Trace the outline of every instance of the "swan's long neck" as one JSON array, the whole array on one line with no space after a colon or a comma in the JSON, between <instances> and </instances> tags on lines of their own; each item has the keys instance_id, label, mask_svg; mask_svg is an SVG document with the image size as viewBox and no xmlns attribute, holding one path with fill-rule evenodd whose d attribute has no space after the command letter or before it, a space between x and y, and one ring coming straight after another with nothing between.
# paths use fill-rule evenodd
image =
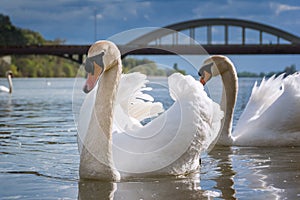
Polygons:
<instances>
[{"instance_id":1,"label":"swan's long neck","mask_svg":"<svg viewBox=\"0 0 300 200\"><path fill-rule=\"evenodd\" d=\"M234 68L231 64L227 63L225 63L229 65L228 70L223 73L222 72L223 89L222 94L221 109L225 112L225 116L223 119L223 127L221 131L220 137L217 143L217 144L222 145L230 145L233 143L233 139L231 134L232 128L233 117L234 109L237 97L238 87L237 77L236 72Z\"/></svg>"},{"instance_id":2,"label":"swan's long neck","mask_svg":"<svg viewBox=\"0 0 300 200\"><path fill-rule=\"evenodd\" d=\"M13 87L11 76L10 73L7 77L9 85L9 93L12 93Z\"/></svg>"},{"instance_id":3,"label":"swan's long neck","mask_svg":"<svg viewBox=\"0 0 300 200\"><path fill-rule=\"evenodd\" d=\"M113 116L114 102L118 87L120 78L121 70L122 70L121 65L117 64L119 65L113 66L107 71L105 71L103 75L99 84L99 85L96 97L95 106L95 114L98 120L99 125L102 129L103 132L110 142L112 138L112 134Z\"/></svg>"},{"instance_id":4,"label":"swan's long neck","mask_svg":"<svg viewBox=\"0 0 300 200\"><path fill-rule=\"evenodd\" d=\"M112 136L113 114L114 102L117 91L119 81L122 68L121 65L121 60L118 60L115 66L113 66L108 70L104 72L99 82L99 86L97 91L95 103L91 119L88 130L83 142L84 145L81 153L80 170L80 177L85 178L93 179L112 180L119 180L120 176L114 166L112 155Z\"/></svg>"}]
</instances>

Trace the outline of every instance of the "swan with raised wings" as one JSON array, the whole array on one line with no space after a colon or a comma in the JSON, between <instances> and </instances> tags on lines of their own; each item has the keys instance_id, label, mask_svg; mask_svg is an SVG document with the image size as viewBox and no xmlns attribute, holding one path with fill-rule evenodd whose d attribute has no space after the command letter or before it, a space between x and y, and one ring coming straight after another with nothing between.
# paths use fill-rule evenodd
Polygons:
<instances>
[{"instance_id":1,"label":"swan with raised wings","mask_svg":"<svg viewBox=\"0 0 300 200\"><path fill-rule=\"evenodd\" d=\"M114 128L117 119L118 123L126 123L128 119L127 112L122 103L116 101L116 97L122 99L119 94L118 87L122 69L121 56L116 45L108 41L98 41L90 47L85 64L85 69L88 74L84 89L86 93L93 92L94 100L86 99L81 107L78 124L78 140L80 152L80 163L79 170L80 178L110 180L118 180L133 177L139 177L169 175L182 175L196 171L199 167L200 153L208 149L217 138L221 125L223 114L219 106L208 97L200 83L190 76L184 76L180 74L174 74L168 78L169 90L171 96L175 102L170 108L144 126L134 121L134 125L124 129ZM135 95L132 101L132 93L121 91L123 96L130 95L128 105L138 96L143 94ZM141 114L129 117L138 121L144 118ZM126 78L121 84L120 88L126 88ZM142 103L137 113L144 109ZM150 107L158 107L150 103ZM130 76L139 77L138 74Z\"/></svg>"},{"instance_id":2,"label":"swan with raised wings","mask_svg":"<svg viewBox=\"0 0 300 200\"><path fill-rule=\"evenodd\" d=\"M0 92L12 93L13 86L12 81L12 75L13 75L11 71L7 71L6 74L9 86L9 88L5 87L7 86L2 86L1 84L0 88Z\"/></svg>"},{"instance_id":3,"label":"swan with raised wings","mask_svg":"<svg viewBox=\"0 0 300 200\"><path fill-rule=\"evenodd\" d=\"M218 55L209 57L199 71L201 77L200 82L204 84L212 78L210 77L221 75L223 84L223 89L221 105L221 109L225 112L224 125L217 144L224 145L251 146L300 146L300 74L296 73L283 78L283 74L277 77L273 76L267 80L263 79L260 86L254 85L252 93L246 106L238 121L232 134L231 135L233 114L237 96L238 86L236 70L232 62L227 57Z\"/></svg>"}]
</instances>

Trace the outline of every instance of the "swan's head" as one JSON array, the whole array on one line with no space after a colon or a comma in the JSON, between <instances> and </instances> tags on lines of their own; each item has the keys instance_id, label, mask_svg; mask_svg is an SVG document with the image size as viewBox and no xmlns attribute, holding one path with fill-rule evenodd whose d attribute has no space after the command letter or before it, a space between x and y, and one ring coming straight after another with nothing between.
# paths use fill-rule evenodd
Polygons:
<instances>
[{"instance_id":1,"label":"swan's head","mask_svg":"<svg viewBox=\"0 0 300 200\"><path fill-rule=\"evenodd\" d=\"M103 73L104 72L110 69L115 63L119 61L120 57L121 57L120 52L115 44L109 41L98 41L95 43L89 48L88 55L84 64L85 70L87 73L87 79L83 89L85 93L87 93L91 91L96 85L99 79Z\"/></svg>"},{"instance_id":2,"label":"swan's head","mask_svg":"<svg viewBox=\"0 0 300 200\"><path fill-rule=\"evenodd\" d=\"M216 76L221 75L232 68L232 62L226 56L218 55L213 55L215 56L210 56L209 58L205 60L202 66L199 70L198 73L201 78L200 81L204 86L212 77Z\"/></svg>"},{"instance_id":3,"label":"swan's head","mask_svg":"<svg viewBox=\"0 0 300 200\"><path fill-rule=\"evenodd\" d=\"M8 77L10 77L8 76L13 77L13 74L11 70L10 70L6 72L6 76Z\"/></svg>"}]
</instances>

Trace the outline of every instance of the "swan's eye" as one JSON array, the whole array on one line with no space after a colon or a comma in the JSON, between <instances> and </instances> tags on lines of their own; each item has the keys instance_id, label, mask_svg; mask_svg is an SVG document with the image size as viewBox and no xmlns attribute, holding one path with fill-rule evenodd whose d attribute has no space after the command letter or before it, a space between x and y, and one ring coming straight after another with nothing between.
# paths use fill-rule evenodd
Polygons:
<instances>
[{"instance_id":1,"label":"swan's eye","mask_svg":"<svg viewBox=\"0 0 300 200\"><path fill-rule=\"evenodd\" d=\"M101 52L101 53L95 56L89 57L86 59L85 66L85 70L87 73L91 73L93 76L94 72L94 63L95 63L99 66L104 67L103 60L104 52Z\"/></svg>"},{"instance_id":2,"label":"swan's eye","mask_svg":"<svg viewBox=\"0 0 300 200\"><path fill-rule=\"evenodd\" d=\"M88 59L86 59L85 66L85 71L88 73L94 74L94 66L93 62Z\"/></svg>"},{"instance_id":3,"label":"swan's eye","mask_svg":"<svg viewBox=\"0 0 300 200\"><path fill-rule=\"evenodd\" d=\"M198 74L200 77L203 73L204 75L204 71L209 72L211 75L211 67L212 67L214 63L212 62L204 65L199 69Z\"/></svg>"},{"instance_id":4,"label":"swan's eye","mask_svg":"<svg viewBox=\"0 0 300 200\"><path fill-rule=\"evenodd\" d=\"M202 67L203 70L210 72L211 71L211 67L212 67L214 63L212 62L207 64L206 64L203 66Z\"/></svg>"}]
</instances>

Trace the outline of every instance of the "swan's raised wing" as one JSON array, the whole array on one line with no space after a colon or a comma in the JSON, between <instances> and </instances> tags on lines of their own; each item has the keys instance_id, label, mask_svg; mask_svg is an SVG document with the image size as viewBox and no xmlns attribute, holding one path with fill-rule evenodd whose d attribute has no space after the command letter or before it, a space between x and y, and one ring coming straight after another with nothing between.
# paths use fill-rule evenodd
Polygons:
<instances>
[{"instance_id":1,"label":"swan's raised wing","mask_svg":"<svg viewBox=\"0 0 300 200\"><path fill-rule=\"evenodd\" d=\"M184 174L196 170L199 165L199 157L200 153L208 149L212 143L216 140L221 126L221 121L223 114L218 104L214 103L207 95L202 85L191 76L185 76L177 73L170 76L168 80L170 94L175 101L171 107L163 113L143 127L129 132L119 134L115 134L113 140L114 146L113 150L115 166L122 171L128 171L141 173L157 171L160 172L155 174Z\"/></svg>"},{"instance_id":2,"label":"swan's raised wing","mask_svg":"<svg viewBox=\"0 0 300 200\"><path fill-rule=\"evenodd\" d=\"M146 118L149 118L157 116L160 113L164 111L162 104L158 102L154 102L154 98L150 95L143 92L145 91L149 91L153 89L145 85L149 82L146 78L146 75L136 72L134 73L126 74L122 74L116 99L116 104L120 104L123 109L132 117L140 121Z\"/></svg>"},{"instance_id":3,"label":"swan's raised wing","mask_svg":"<svg viewBox=\"0 0 300 200\"><path fill-rule=\"evenodd\" d=\"M300 137L300 74L297 73L289 76L281 81L280 94L277 98L273 100L271 105L264 109L259 115L255 115L247 121L244 126L240 126L235 129L235 136L239 137L239 143L245 142L249 145L254 144L252 145L264 146L291 145L299 145ZM273 88L270 86L270 91Z\"/></svg>"},{"instance_id":4,"label":"swan's raised wing","mask_svg":"<svg viewBox=\"0 0 300 200\"><path fill-rule=\"evenodd\" d=\"M270 107L265 111L261 117L261 120L269 123L265 123L265 125L272 130L276 131L280 133L291 133L298 132L298 138L300 141L300 82L300 73L294 73L296 74L290 75L283 80L282 93Z\"/></svg>"},{"instance_id":5,"label":"swan's raised wing","mask_svg":"<svg viewBox=\"0 0 300 200\"><path fill-rule=\"evenodd\" d=\"M239 132L239 133L246 128L249 124L250 123L257 120L276 100L282 93L282 84L283 74L276 78L273 76L267 80L264 77L259 86L258 86L256 81L253 87L251 95L247 104L236 125L234 133Z\"/></svg>"},{"instance_id":6,"label":"swan's raised wing","mask_svg":"<svg viewBox=\"0 0 300 200\"><path fill-rule=\"evenodd\" d=\"M224 116L224 114L221 110L219 105L210 99L205 91L203 86L200 82L195 80L192 76L184 76L178 73L174 73L168 80L169 84L169 89L171 98L176 102L192 102L197 105L197 109L194 110L194 112L197 112L196 117L199 121L193 124L197 125L202 135L201 141L202 145L202 150L210 150L214 145L218 137L219 130L221 126L221 120Z\"/></svg>"},{"instance_id":7,"label":"swan's raised wing","mask_svg":"<svg viewBox=\"0 0 300 200\"><path fill-rule=\"evenodd\" d=\"M143 91L148 91L153 88L146 87L147 80L145 75L137 72L136 73L124 74L121 75L119 86L115 102L114 115L113 132L121 132L128 129L133 129L141 126L140 121L141 121L147 118L155 117L160 113L164 111L162 104L158 102L154 102L154 98ZM91 91L91 92L87 94L84 101L82 105L81 113L79 121L82 122L80 126L81 133L86 133L89 123L90 118L92 113L93 106L95 102L98 85Z\"/></svg>"},{"instance_id":8,"label":"swan's raised wing","mask_svg":"<svg viewBox=\"0 0 300 200\"><path fill-rule=\"evenodd\" d=\"M153 89L145 86L148 81L146 78L146 75L136 72L134 73L126 74L122 74L121 77L117 94L115 103L114 120L114 130L123 131L129 129L133 129L137 127L141 127L140 121L149 118L156 117L160 113L164 111L162 104L158 102L154 102L154 98L150 95L145 93L145 91L149 91Z\"/></svg>"}]
</instances>

